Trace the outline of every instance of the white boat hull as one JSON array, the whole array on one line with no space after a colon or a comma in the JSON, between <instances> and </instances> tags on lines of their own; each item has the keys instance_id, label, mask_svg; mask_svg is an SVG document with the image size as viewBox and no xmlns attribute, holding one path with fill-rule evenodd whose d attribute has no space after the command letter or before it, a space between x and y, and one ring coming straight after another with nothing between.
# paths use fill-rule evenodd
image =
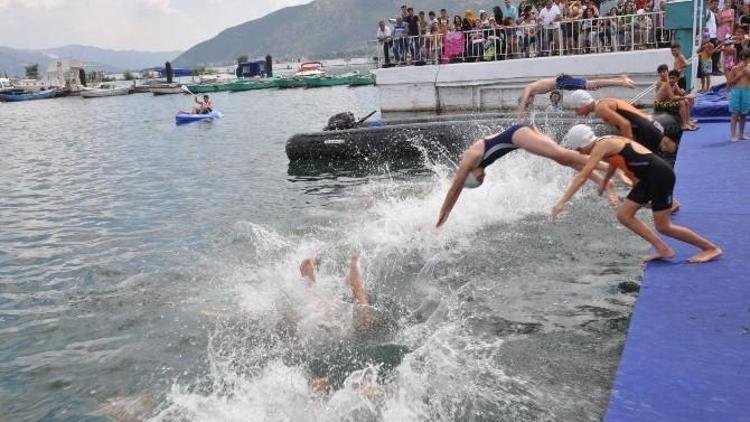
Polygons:
<instances>
[{"instance_id":1,"label":"white boat hull","mask_svg":"<svg viewBox=\"0 0 750 422\"><path fill-rule=\"evenodd\" d=\"M101 89L97 88L93 89L87 89L80 92L81 98L94 98L114 96L127 95L131 92L129 87L123 87L121 88Z\"/></svg>"}]
</instances>

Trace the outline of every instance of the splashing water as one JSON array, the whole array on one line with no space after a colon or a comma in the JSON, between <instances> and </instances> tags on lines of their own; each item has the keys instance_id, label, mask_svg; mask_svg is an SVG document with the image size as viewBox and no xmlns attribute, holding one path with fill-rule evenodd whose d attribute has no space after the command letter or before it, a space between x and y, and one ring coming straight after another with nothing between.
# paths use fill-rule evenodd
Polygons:
<instances>
[{"instance_id":1,"label":"splashing water","mask_svg":"<svg viewBox=\"0 0 750 422\"><path fill-rule=\"evenodd\" d=\"M513 153L488 171L486 184L478 190L465 190L444 229L434 230L438 211L450 183L450 168L441 163L429 163L430 177L405 181L392 176L359 186L349 195L352 206L327 226L311 227L304 233L282 233L250 222L237 226L238 238L251 243L256 254L232 274L235 295L234 316L218 322L207 353L211 369L205 377L192 382L177 381L154 420L391 420L535 420L577 413L581 408L558 396L551 399L532 374L518 373L505 356L505 346L531 337L534 343L556 331L549 314L539 319L535 313L521 312L521 322L507 319L477 293L512 285L500 275L515 272L529 263L504 252L518 247L529 234L514 227L519 221L533 220L521 226L543 226L549 207L559 196L573 172L552 162L523 153ZM348 254L360 255L365 280L380 326L364 336L352 324L355 305L343 281ZM318 283L307 287L299 275L298 264L306 256L317 256ZM341 378L327 392L315 391L314 382L320 374ZM583 419L599 419L607 385L599 385L597 409L587 409ZM514 296L529 307L539 304L521 292ZM583 200L606 214L603 201ZM504 271L487 265L487 260L501 265ZM509 326L504 333L496 327ZM312 368L323 362L324 369Z\"/></svg>"}]
</instances>

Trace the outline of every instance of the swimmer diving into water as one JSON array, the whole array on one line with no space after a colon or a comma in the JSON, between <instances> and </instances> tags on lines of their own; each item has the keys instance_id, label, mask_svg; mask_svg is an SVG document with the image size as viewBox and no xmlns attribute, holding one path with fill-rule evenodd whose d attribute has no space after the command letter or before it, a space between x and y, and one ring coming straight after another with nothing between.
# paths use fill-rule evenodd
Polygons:
<instances>
[{"instance_id":1,"label":"swimmer diving into water","mask_svg":"<svg viewBox=\"0 0 750 422\"><path fill-rule=\"evenodd\" d=\"M636 183L618 210L617 215L619 221L626 227L647 241L655 248L655 252L645 257L644 261L672 259L676 252L644 223L635 217L636 212L646 203L651 202L655 227L662 234L682 241L700 248L701 252L688 259L689 263L704 263L717 258L722 254L722 250L690 229L674 224L671 219L672 198L675 181L675 175L670 165L658 156L640 144L622 136L613 136L597 137L591 128L585 125L575 125L566 135L563 142L565 146L588 156L588 162L571 183L564 195L553 208L551 218L553 222L557 218L567 203L582 186L603 159L611 164L603 182L607 182L617 169L626 172Z\"/></svg>"},{"instance_id":2,"label":"swimmer diving into water","mask_svg":"<svg viewBox=\"0 0 750 422\"><path fill-rule=\"evenodd\" d=\"M587 157L562 147L549 137L529 125L523 124L517 124L500 133L474 142L463 154L457 170L442 206L436 227L440 227L445 223L463 188L477 188L483 183L485 175L485 168L506 154L517 149L522 149L534 154L551 159L562 165L579 170L588 162ZM619 202L612 183L606 182L610 202L613 206ZM603 179L600 175L592 171L589 176L596 184L601 184ZM599 163L598 170L608 171L610 167L603 163Z\"/></svg>"},{"instance_id":3,"label":"swimmer diving into water","mask_svg":"<svg viewBox=\"0 0 750 422\"><path fill-rule=\"evenodd\" d=\"M383 396L385 392L379 374L373 374L368 365L377 367L379 372L386 373L400 364L401 360L408 351L407 347L396 344L367 341L378 338L374 336L381 324L374 317L359 268L358 256L350 256L348 263L348 270L344 280L351 290L354 300L354 326L359 336L351 344L340 340L335 346L319 351L323 354L308 360L309 386L314 393L321 394L341 387L345 379L356 371L361 372L357 390L361 396L371 400ZM309 258L303 260L300 266L300 272L305 283L312 285L316 283L316 275L313 260Z\"/></svg>"},{"instance_id":4,"label":"swimmer diving into water","mask_svg":"<svg viewBox=\"0 0 750 422\"><path fill-rule=\"evenodd\" d=\"M579 79L562 74L556 78L547 78L539 80L529 84L525 87L519 100L518 115L522 115L533 105L535 95L541 95L549 93L555 90L567 90L571 91L578 90L596 90L600 88L618 86L634 89L636 84L628 77L623 75L621 78L589 80Z\"/></svg>"}]
</instances>

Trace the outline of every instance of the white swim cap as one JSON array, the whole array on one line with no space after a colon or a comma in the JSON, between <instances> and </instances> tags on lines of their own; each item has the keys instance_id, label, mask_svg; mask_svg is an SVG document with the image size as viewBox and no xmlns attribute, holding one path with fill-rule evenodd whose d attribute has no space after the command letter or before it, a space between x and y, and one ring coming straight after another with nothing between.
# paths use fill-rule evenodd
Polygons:
<instances>
[{"instance_id":1,"label":"white swim cap","mask_svg":"<svg viewBox=\"0 0 750 422\"><path fill-rule=\"evenodd\" d=\"M579 148L587 145L593 142L597 137L593 130L590 126L582 124L578 124L569 129L569 130L563 139L563 144L566 148L573 149Z\"/></svg>"},{"instance_id":2,"label":"white swim cap","mask_svg":"<svg viewBox=\"0 0 750 422\"><path fill-rule=\"evenodd\" d=\"M469 172L464 182L464 188L468 188L471 189L478 188L483 183L479 181L473 173L474 172Z\"/></svg>"},{"instance_id":3,"label":"white swim cap","mask_svg":"<svg viewBox=\"0 0 750 422\"><path fill-rule=\"evenodd\" d=\"M566 97L566 101L567 105L571 108L576 109L590 104L594 102L594 98L587 91L583 90L576 90Z\"/></svg>"}]
</instances>

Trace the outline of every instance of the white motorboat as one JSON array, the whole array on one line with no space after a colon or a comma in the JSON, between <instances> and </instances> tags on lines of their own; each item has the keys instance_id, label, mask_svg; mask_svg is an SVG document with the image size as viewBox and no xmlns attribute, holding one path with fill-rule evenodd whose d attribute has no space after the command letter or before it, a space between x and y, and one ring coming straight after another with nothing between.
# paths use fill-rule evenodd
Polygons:
<instances>
[{"instance_id":1,"label":"white motorboat","mask_svg":"<svg viewBox=\"0 0 750 422\"><path fill-rule=\"evenodd\" d=\"M295 74L296 77L322 76L326 74L322 69L323 66L321 62L315 61L305 62L300 65L297 72Z\"/></svg>"},{"instance_id":2,"label":"white motorboat","mask_svg":"<svg viewBox=\"0 0 750 422\"><path fill-rule=\"evenodd\" d=\"M82 90L80 94L82 98L93 98L113 96L124 95L130 94L131 87L118 87L114 85L104 84L97 88L87 88Z\"/></svg>"}]
</instances>

